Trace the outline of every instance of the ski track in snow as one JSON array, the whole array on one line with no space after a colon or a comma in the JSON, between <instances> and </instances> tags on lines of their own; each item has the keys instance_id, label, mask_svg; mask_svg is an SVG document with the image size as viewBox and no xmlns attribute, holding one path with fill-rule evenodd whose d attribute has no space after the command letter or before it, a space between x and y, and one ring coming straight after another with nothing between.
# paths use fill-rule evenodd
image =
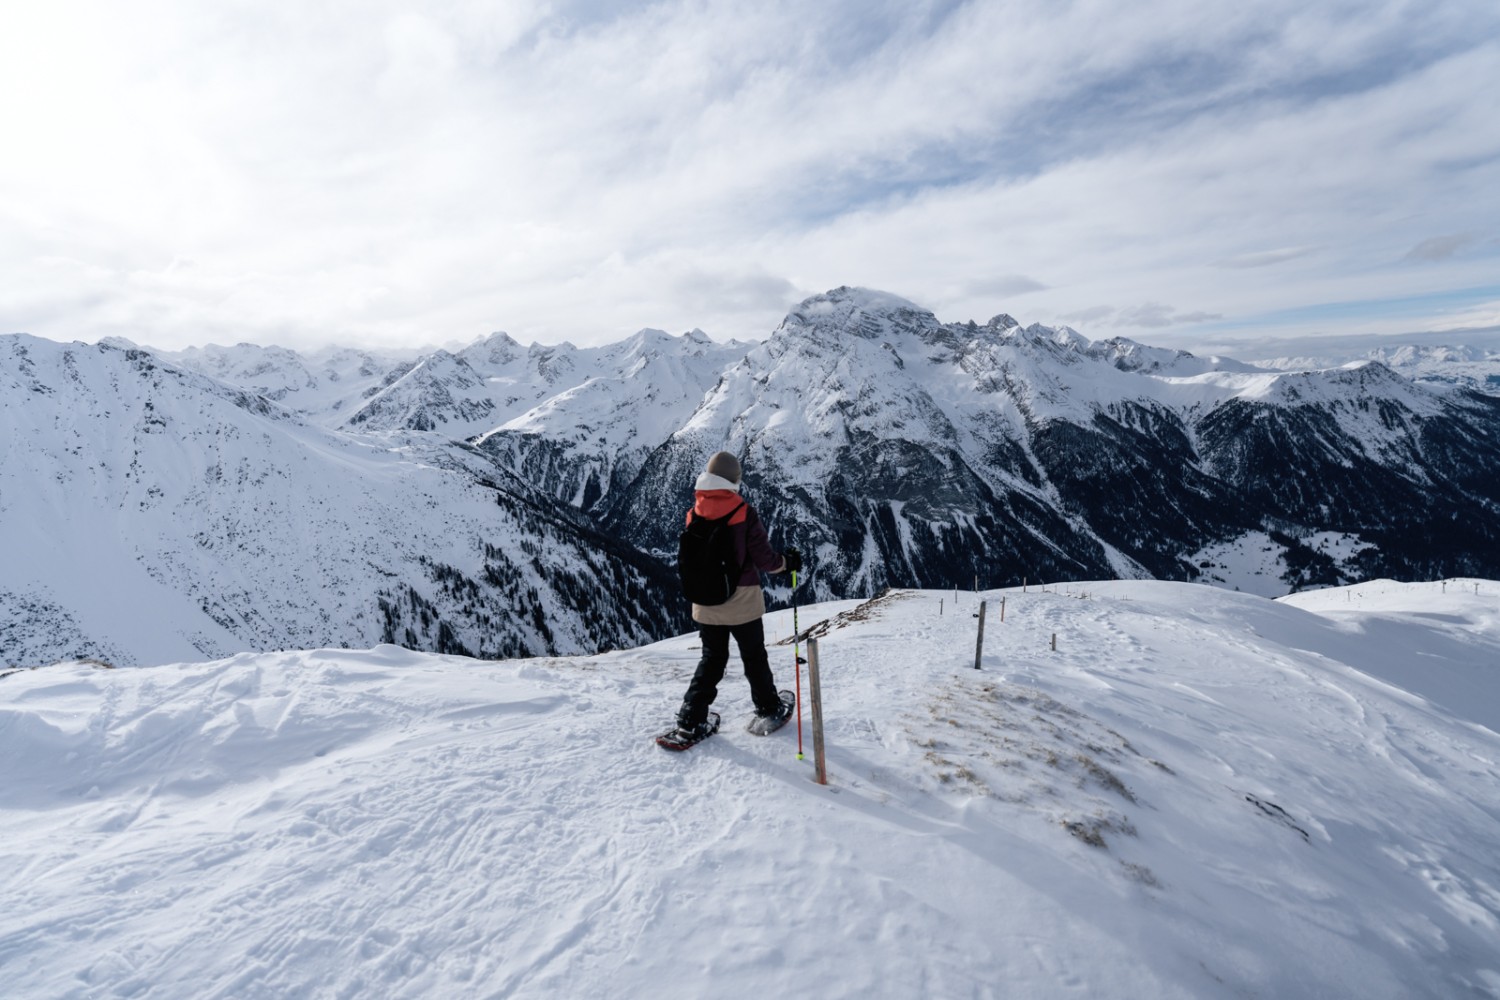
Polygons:
<instances>
[{"instance_id":1,"label":"ski track in snow","mask_svg":"<svg viewBox=\"0 0 1500 1000\"><path fill-rule=\"evenodd\" d=\"M1468 717L1496 708L1500 681L1464 676L1489 702L1448 707L1392 683L1410 670L1400 638L1441 633L1452 672L1498 662L1494 583L1483 597L1391 584L1361 607L1337 591L1273 602L1189 585L1108 582L1037 591L989 592L983 670L973 670L977 595L925 591L800 610L801 626L829 620L819 639L831 785L812 783L810 713L802 713L807 761L796 760L796 724L762 740L743 731L751 706L735 660L720 690L721 733L684 755L663 754L648 738L670 720L699 653L692 636L598 657L485 662L378 648L241 655L212 663L106 670L75 663L0 677L0 751L11 764L0 783L0 979L16 997L316 997L753 995L994 997L1500 996L1500 736ZM790 646L771 646L779 686L792 687ZM768 615L768 638L790 636L791 612Z\"/></svg>"}]
</instances>

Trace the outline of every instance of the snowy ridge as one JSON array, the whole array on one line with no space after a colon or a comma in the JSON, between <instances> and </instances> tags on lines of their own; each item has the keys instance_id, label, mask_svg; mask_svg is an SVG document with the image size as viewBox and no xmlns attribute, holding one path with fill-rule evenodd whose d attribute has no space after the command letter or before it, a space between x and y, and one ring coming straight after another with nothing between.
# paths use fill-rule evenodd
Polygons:
<instances>
[{"instance_id":1,"label":"snowy ridge","mask_svg":"<svg viewBox=\"0 0 1500 1000\"><path fill-rule=\"evenodd\" d=\"M660 330L643 330L622 343L584 355L590 375L475 439L475 444L504 468L513 470L553 495L585 511L635 479L646 457L688 419L702 400L703 392L748 345L733 343L718 346L698 330L675 338Z\"/></svg>"},{"instance_id":2,"label":"snowy ridge","mask_svg":"<svg viewBox=\"0 0 1500 1000\"><path fill-rule=\"evenodd\" d=\"M1495 581L1454 580L1417 586L1382 581L1274 602L1200 586L1127 581L986 593L897 592L872 602L803 607L800 621L819 635L831 785L820 788L796 756L794 726L763 740L741 731L749 694L733 679L720 690L723 732L683 756L661 753L648 739L672 712L698 651L690 636L594 657L485 662L381 648L249 654L215 662L113 670L72 663L0 677L0 752L18 765L0 775L1 974L16 997L145 994L163 998L314 995L647 996L742 992L747 995L1194 998L1208 996L1500 997L1500 619ZM973 668L975 604L989 600L983 671ZM779 680L790 681L790 648L772 649ZM791 614L775 612L767 634L786 638Z\"/></svg>"},{"instance_id":3,"label":"snowy ridge","mask_svg":"<svg viewBox=\"0 0 1500 1000\"><path fill-rule=\"evenodd\" d=\"M486 380L462 358L439 350L423 358L391 384L382 388L348 418L348 425L353 429L433 431L442 429L448 437L465 438L476 428L492 424L496 418L496 403L488 397Z\"/></svg>"},{"instance_id":4,"label":"snowy ridge","mask_svg":"<svg viewBox=\"0 0 1500 1000\"><path fill-rule=\"evenodd\" d=\"M1333 369L1357 361L1378 361L1404 376L1429 388L1440 389L1465 389L1500 395L1500 351L1492 346L1402 344L1370 349L1357 358L1334 355L1272 358L1256 362L1261 367L1282 370Z\"/></svg>"},{"instance_id":5,"label":"snowy ridge","mask_svg":"<svg viewBox=\"0 0 1500 1000\"><path fill-rule=\"evenodd\" d=\"M174 352L154 352L173 364L264 397L297 414L328 423L358 406L360 402L411 368L412 361L368 351L343 348L326 349L306 356L285 348L240 344L230 347L211 345ZM135 348L131 343L120 341L103 345Z\"/></svg>"},{"instance_id":6,"label":"snowy ridge","mask_svg":"<svg viewBox=\"0 0 1500 1000\"><path fill-rule=\"evenodd\" d=\"M424 358L399 380L384 388L348 419L347 427L364 431L439 430L451 438L477 437L514 424L516 430L547 426L546 408L550 401L597 380L646 382L657 391L669 384L680 393L691 389L694 404L702 394L701 386L746 348L741 343L716 344L698 330L675 337L658 330L643 330L625 340L605 347L580 349L568 343L553 346L536 344L524 350L506 334L497 334L454 355L439 351ZM597 413L587 402L581 409ZM644 401L634 404L645 411Z\"/></svg>"}]
</instances>

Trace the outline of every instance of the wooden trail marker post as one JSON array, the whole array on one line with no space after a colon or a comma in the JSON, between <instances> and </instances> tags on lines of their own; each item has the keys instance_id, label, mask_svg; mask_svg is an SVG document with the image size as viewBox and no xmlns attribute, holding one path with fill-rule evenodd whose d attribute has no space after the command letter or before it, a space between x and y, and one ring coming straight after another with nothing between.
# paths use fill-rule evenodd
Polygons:
<instances>
[{"instance_id":1,"label":"wooden trail marker post","mask_svg":"<svg viewBox=\"0 0 1500 1000\"><path fill-rule=\"evenodd\" d=\"M807 643L809 683L809 694L811 701L811 713L815 770L815 780L820 784L827 785L823 722L821 705L818 642L817 638L808 638Z\"/></svg>"},{"instance_id":2,"label":"wooden trail marker post","mask_svg":"<svg viewBox=\"0 0 1500 1000\"><path fill-rule=\"evenodd\" d=\"M978 630L974 668L977 670L981 669L981 664L985 615L987 601L981 601L978 614Z\"/></svg>"}]
</instances>

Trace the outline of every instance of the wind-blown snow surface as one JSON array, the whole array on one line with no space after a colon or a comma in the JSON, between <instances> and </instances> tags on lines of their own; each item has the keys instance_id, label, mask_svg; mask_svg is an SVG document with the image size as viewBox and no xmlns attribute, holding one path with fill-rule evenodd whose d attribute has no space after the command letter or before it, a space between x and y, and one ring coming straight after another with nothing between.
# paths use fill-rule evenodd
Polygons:
<instances>
[{"instance_id":1,"label":"wind-blown snow surface","mask_svg":"<svg viewBox=\"0 0 1500 1000\"><path fill-rule=\"evenodd\" d=\"M988 593L984 670L973 670L976 595L901 591L876 602L802 608L801 623L832 619L818 630L831 785L815 785L792 726L765 740L744 732L749 694L736 676L720 689L725 730L686 755L664 754L647 739L670 716L698 652L691 636L589 658L481 662L390 648L247 654L212 663L106 670L74 663L1 677L0 979L13 997L549 996L1500 997L1500 583L1460 579L1444 585L1376 583L1275 602L1195 585L1129 582ZM772 650L781 680L789 685L790 648ZM775 613L767 631L786 637L791 614Z\"/></svg>"}]
</instances>

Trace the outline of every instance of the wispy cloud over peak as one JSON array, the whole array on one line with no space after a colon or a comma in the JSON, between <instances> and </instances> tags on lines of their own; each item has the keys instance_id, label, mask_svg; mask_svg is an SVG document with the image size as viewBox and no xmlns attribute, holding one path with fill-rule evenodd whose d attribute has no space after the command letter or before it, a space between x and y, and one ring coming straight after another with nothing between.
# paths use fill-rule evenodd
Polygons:
<instances>
[{"instance_id":1,"label":"wispy cloud over peak","mask_svg":"<svg viewBox=\"0 0 1500 1000\"><path fill-rule=\"evenodd\" d=\"M962 294L979 298L985 296L1014 297L1033 292L1046 290L1049 286L1024 274L999 274L991 276L982 276L971 279L962 286Z\"/></svg>"},{"instance_id":2,"label":"wispy cloud over peak","mask_svg":"<svg viewBox=\"0 0 1500 1000\"><path fill-rule=\"evenodd\" d=\"M1427 238L1416 245L1404 256L1407 261L1445 261L1466 250L1479 244L1480 238L1475 233L1457 233Z\"/></svg>"},{"instance_id":3,"label":"wispy cloud over peak","mask_svg":"<svg viewBox=\"0 0 1500 1000\"><path fill-rule=\"evenodd\" d=\"M1274 266L1304 257L1316 252L1319 248L1315 246L1300 246L1283 248L1240 254L1214 262L1214 267L1233 269L1248 269Z\"/></svg>"},{"instance_id":4,"label":"wispy cloud over peak","mask_svg":"<svg viewBox=\"0 0 1500 1000\"><path fill-rule=\"evenodd\" d=\"M1112 318L1111 325L1119 327L1132 327L1156 329L1187 324L1205 323L1223 319L1223 315L1202 311L1184 312L1170 306L1154 302L1147 302L1140 305L1119 310Z\"/></svg>"}]
</instances>

